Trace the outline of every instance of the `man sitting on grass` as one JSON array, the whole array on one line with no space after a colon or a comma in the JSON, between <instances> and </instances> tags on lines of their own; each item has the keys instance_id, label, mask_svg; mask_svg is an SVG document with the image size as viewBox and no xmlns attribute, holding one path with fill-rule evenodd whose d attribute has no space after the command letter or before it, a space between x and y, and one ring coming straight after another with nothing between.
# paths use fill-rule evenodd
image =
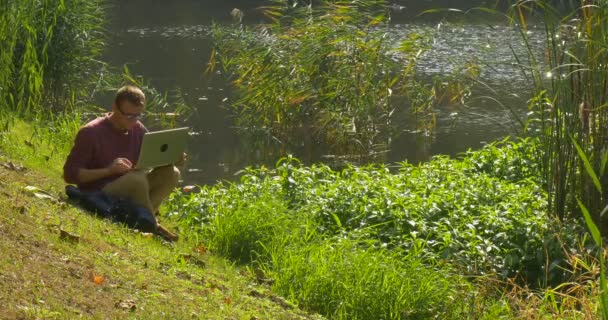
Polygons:
<instances>
[{"instance_id":1,"label":"man sitting on grass","mask_svg":"<svg viewBox=\"0 0 608 320\"><path fill-rule=\"evenodd\" d=\"M140 121L145 106L145 96L142 90L134 86L127 85L118 90L112 107L112 112L93 120L80 129L76 137L74 145L64 165L64 180L68 183L76 184L82 192L96 191L100 190L109 195L129 200L147 209L151 213L157 213L162 202L177 185L180 177L180 172L175 165L170 165L156 168L151 171L141 170L133 170L139 155L143 137L147 130ZM157 224L157 230L160 235L171 241L177 240L177 236Z\"/></svg>"}]
</instances>

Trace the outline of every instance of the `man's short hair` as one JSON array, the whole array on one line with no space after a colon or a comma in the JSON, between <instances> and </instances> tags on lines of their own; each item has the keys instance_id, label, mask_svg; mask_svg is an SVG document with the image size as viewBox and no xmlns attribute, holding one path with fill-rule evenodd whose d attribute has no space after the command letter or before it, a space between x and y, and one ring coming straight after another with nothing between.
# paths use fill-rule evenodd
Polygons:
<instances>
[{"instance_id":1,"label":"man's short hair","mask_svg":"<svg viewBox=\"0 0 608 320\"><path fill-rule=\"evenodd\" d=\"M131 85L127 85L122 87L118 90L116 94L114 103L115 103L117 107L120 107L123 101L127 101L134 105L143 107L145 103L145 96L142 90L135 86Z\"/></svg>"}]
</instances>

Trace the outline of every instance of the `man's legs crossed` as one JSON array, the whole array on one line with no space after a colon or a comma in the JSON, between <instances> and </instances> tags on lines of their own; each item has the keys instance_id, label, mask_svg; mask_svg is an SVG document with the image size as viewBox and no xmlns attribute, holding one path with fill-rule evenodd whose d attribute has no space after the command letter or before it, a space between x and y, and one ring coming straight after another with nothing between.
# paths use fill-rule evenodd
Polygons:
<instances>
[{"instance_id":1,"label":"man's legs crossed","mask_svg":"<svg viewBox=\"0 0 608 320\"><path fill-rule=\"evenodd\" d=\"M147 179L149 187L149 197L151 205L153 209L153 213L157 212L161 204L177 186L180 178L180 170L174 166L170 165L156 168L147 175Z\"/></svg>"},{"instance_id":2,"label":"man's legs crossed","mask_svg":"<svg viewBox=\"0 0 608 320\"><path fill-rule=\"evenodd\" d=\"M174 166L165 166L156 168L150 172L139 170L130 172L110 183L103 188L103 192L113 196L129 199L146 208L152 213L156 213L162 202L173 190L178 184L180 176L180 171Z\"/></svg>"},{"instance_id":3,"label":"man's legs crossed","mask_svg":"<svg viewBox=\"0 0 608 320\"><path fill-rule=\"evenodd\" d=\"M155 213L154 208L150 199L150 188L147 177L146 171L138 170L136 171L132 171L111 182L103 188L103 192L104 192L112 196L129 199L138 204L148 209L151 213Z\"/></svg>"},{"instance_id":4,"label":"man's legs crossed","mask_svg":"<svg viewBox=\"0 0 608 320\"><path fill-rule=\"evenodd\" d=\"M179 238L157 222L154 216L163 200L166 198L177 185L179 180L180 174L179 170L173 166L166 166L153 169L149 174L147 171L133 171L108 184L103 190L106 194L129 199L149 210L149 218L155 221L156 225L157 231L162 237L169 241L175 241Z\"/></svg>"}]
</instances>

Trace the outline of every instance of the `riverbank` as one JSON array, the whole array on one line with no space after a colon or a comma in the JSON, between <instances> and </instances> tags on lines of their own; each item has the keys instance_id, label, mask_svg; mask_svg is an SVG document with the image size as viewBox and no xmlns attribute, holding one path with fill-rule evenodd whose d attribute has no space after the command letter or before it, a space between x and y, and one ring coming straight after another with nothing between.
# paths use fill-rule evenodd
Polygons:
<instances>
[{"instance_id":1,"label":"riverbank","mask_svg":"<svg viewBox=\"0 0 608 320\"><path fill-rule=\"evenodd\" d=\"M584 247L572 248L582 231L575 226L560 227L545 216L546 209L542 191L536 186L532 144L508 142L464 155L460 161L442 157L418 167L403 162L395 173L379 167L347 168L340 172L322 166L300 167L296 159L285 159L274 168L245 169L240 182L201 186L202 192L175 193L164 209L164 223L180 233L180 241L173 245L91 216L64 203L61 166L70 143L68 130L32 130L38 125L16 120L0 137L0 247L4 253L0 263L0 277L6 284L0 292L0 305L6 306L7 317L64 319L80 315L87 317L119 317L229 319L308 319L321 318L299 311L297 307L338 319L367 318L381 314L394 319L440 317L446 318L595 319L599 311L597 279L598 264ZM553 282L528 290L522 276ZM498 268L516 273L501 275Z\"/></svg>"},{"instance_id":2,"label":"riverbank","mask_svg":"<svg viewBox=\"0 0 608 320\"><path fill-rule=\"evenodd\" d=\"M168 244L163 241L92 216L64 202L62 179L56 173L60 172L60 155L49 156L53 146L28 143L28 124L22 123L3 135L0 145L0 279L0 319L71 319L77 317L91 318L196 319L320 319L321 317L305 313L271 292L267 286L258 283L255 276L246 268L234 266L231 262L209 253L194 234L183 232L178 243ZM10 148L6 144L9 139L13 142Z\"/></svg>"}]
</instances>

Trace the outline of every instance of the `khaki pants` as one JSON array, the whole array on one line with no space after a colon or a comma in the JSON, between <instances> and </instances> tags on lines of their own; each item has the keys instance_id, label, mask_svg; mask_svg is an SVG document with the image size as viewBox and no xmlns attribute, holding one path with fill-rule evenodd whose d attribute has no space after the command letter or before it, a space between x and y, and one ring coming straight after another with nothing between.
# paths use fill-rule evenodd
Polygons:
<instances>
[{"instance_id":1,"label":"khaki pants","mask_svg":"<svg viewBox=\"0 0 608 320\"><path fill-rule=\"evenodd\" d=\"M178 184L180 176L180 171L175 167L171 165L156 168L151 171L143 170L136 170L128 173L108 184L103 188L103 192L113 196L129 199L140 205L149 209L152 214L156 214L162 202L172 191Z\"/></svg>"}]
</instances>

